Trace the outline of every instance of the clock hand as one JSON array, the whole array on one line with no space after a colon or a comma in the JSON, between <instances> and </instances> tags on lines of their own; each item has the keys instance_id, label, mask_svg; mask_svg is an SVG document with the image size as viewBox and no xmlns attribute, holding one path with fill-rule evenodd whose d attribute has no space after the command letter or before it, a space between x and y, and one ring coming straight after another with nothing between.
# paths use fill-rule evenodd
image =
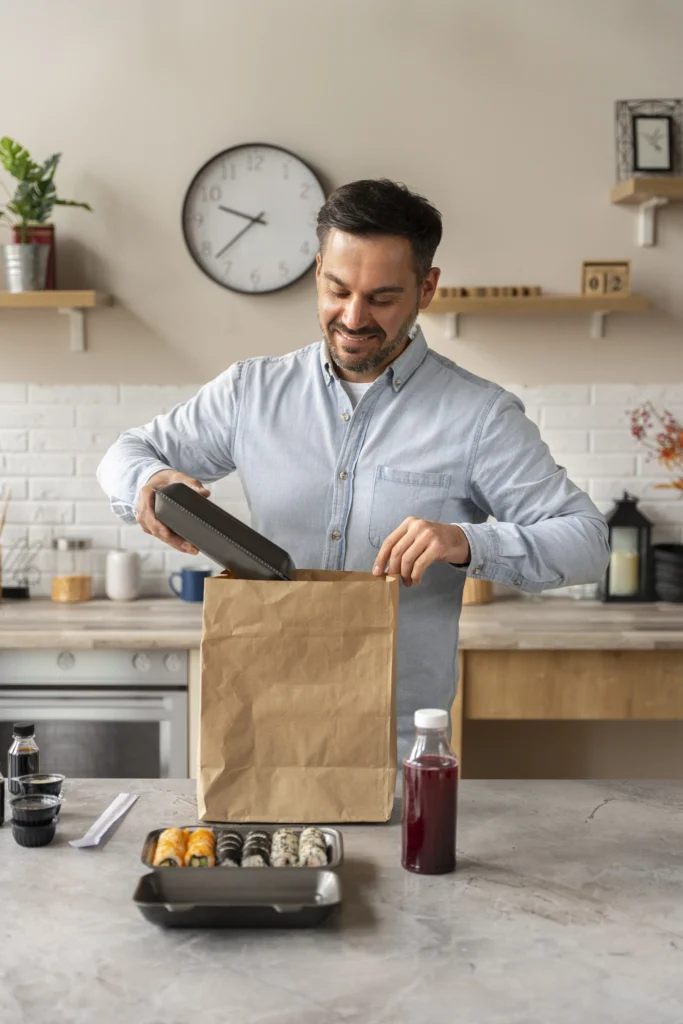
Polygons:
<instances>
[{"instance_id":1,"label":"clock hand","mask_svg":"<svg viewBox=\"0 0 683 1024\"><path fill-rule=\"evenodd\" d=\"M249 223L229 242L217 253L215 258L219 258L221 256L247 231L252 227L254 223L263 223L261 219L266 211L262 211L257 218L251 218Z\"/></svg>"},{"instance_id":2,"label":"clock hand","mask_svg":"<svg viewBox=\"0 0 683 1024\"><path fill-rule=\"evenodd\" d=\"M253 222L260 223L266 225L266 222L262 220L263 214L262 212L258 217L254 218L249 215L222 205L218 207L221 211L228 212L240 216Z\"/></svg>"}]
</instances>

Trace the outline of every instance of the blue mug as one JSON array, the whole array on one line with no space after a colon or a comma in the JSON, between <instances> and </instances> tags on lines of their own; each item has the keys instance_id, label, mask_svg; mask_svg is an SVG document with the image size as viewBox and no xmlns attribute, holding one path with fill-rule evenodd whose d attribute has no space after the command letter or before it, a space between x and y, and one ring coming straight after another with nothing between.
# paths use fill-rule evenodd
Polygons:
<instances>
[{"instance_id":1,"label":"blue mug","mask_svg":"<svg viewBox=\"0 0 683 1024\"><path fill-rule=\"evenodd\" d=\"M184 568L180 571L174 572L168 578L169 586L175 595L186 601L203 602L205 580L212 576L212 569L208 568L199 569L191 568ZM180 576L180 587L176 588L174 580Z\"/></svg>"}]
</instances>

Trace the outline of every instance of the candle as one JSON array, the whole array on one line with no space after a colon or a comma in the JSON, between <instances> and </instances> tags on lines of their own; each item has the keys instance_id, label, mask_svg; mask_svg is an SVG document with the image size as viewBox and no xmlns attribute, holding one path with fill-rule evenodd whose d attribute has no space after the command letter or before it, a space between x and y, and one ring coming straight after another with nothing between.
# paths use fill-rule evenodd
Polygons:
<instances>
[{"instance_id":1,"label":"candle","mask_svg":"<svg viewBox=\"0 0 683 1024\"><path fill-rule=\"evenodd\" d=\"M612 596L634 596L639 590L639 557L637 552L624 550L613 550L610 559L609 590Z\"/></svg>"}]
</instances>

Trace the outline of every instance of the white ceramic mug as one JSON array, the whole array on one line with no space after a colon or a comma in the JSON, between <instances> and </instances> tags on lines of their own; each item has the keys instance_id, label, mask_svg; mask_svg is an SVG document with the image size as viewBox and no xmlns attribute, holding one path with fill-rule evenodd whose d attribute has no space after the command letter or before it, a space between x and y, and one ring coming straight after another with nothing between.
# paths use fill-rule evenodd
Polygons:
<instances>
[{"instance_id":1,"label":"white ceramic mug","mask_svg":"<svg viewBox=\"0 0 683 1024\"><path fill-rule=\"evenodd\" d=\"M107 553L105 580L105 592L109 599L119 601L131 601L139 596L141 582L141 558L136 551L113 550Z\"/></svg>"}]
</instances>

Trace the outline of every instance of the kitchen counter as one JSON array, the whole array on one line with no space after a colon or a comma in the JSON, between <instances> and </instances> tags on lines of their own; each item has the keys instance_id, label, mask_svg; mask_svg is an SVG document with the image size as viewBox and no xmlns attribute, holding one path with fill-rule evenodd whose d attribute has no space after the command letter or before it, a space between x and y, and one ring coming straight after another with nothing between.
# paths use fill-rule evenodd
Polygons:
<instances>
[{"instance_id":1,"label":"kitchen counter","mask_svg":"<svg viewBox=\"0 0 683 1024\"><path fill-rule=\"evenodd\" d=\"M640 650L683 649L683 605L661 604L619 605L559 598L533 599L512 597L500 599L489 605L463 607L460 630L460 650L570 650L593 649ZM0 602L0 648L139 648L196 649L200 645L202 604L183 602L172 597L121 603L102 599L71 606L57 604L45 599Z\"/></svg>"},{"instance_id":2,"label":"kitchen counter","mask_svg":"<svg viewBox=\"0 0 683 1024\"><path fill-rule=\"evenodd\" d=\"M153 826L195 822L194 785L183 781L68 781L62 818L54 844L38 851L17 847L7 824L0 830L0 886L3 895L0 1020L58 1024L186 1024L195 1018L211 1024L292 1024L316 1020L380 1024L576 1024L577 1019L604 1024L673 1024L680 1021L683 1001L683 859L683 783L512 782L466 781L461 784L457 873L449 876L419 878L400 869L400 826L345 826L344 902L339 915L318 929L302 932L161 931L143 919L131 901L142 867L139 858L143 836ZM66 841L82 834L120 789L141 794L139 800L102 849L73 850Z\"/></svg>"}]
</instances>

